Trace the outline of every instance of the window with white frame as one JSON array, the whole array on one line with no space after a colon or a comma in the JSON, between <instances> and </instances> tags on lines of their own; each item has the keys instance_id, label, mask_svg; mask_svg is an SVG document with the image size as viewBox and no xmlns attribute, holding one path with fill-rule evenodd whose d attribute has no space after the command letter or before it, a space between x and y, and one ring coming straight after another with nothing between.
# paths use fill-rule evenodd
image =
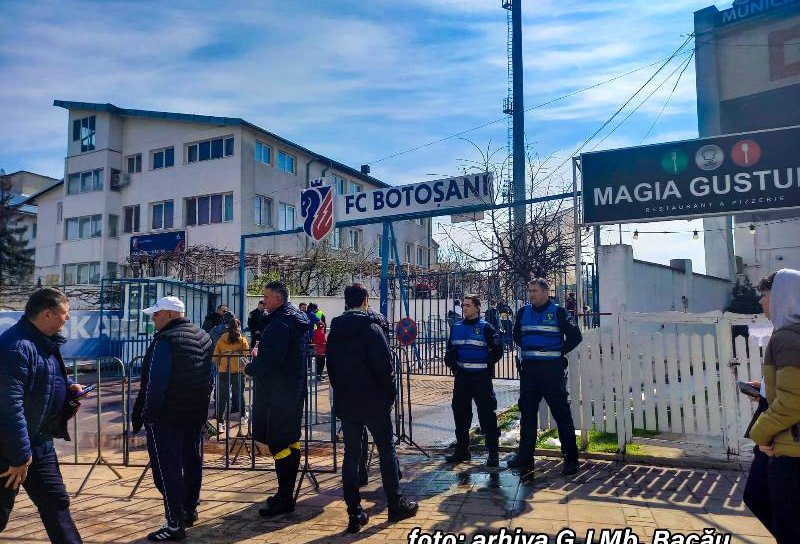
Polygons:
<instances>
[{"instance_id":1,"label":"window with white frame","mask_svg":"<svg viewBox=\"0 0 800 544\"><path fill-rule=\"evenodd\" d=\"M213 224L233 221L233 193L220 193L222 194L207 195L185 198L186 221L186 225L191 226Z\"/></svg>"},{"instance_id":2,"label":"window with white frame","mask_svg":"<svg viewBox=\"0 0 800 544\"><path fill-rule=\"evenodd\" d=\"M199 162L232 156L234 153L234 139L232 135L227 137L215 138L187 144L187 163Z\"/></svg>"},{"instance_id":3,"label":"window with white frame","mask_svg":"<svg viewBox=\"0 0 800 544\"><path fill-rule=\"evenodd\" d=\"M341 245L341 228L334 228L330 238L330 244L331 248L336 249L340 249Z\"/></svg>"},{"instance_id":4,"label":"window with white frame","mask_svg":"<svg viewBox=\"0 0 800 544\"><path fill-rule=\"evenodd\" d=\"M72 141L80 141L81 148L81 152L91 151L95 150L95 122L96 120L95 115L83 118L73 120Z\"/></svg>"},{"instance_id":5,"label":"window with white frame","mask_svg":"<svg viewBox=\"0 0 800 544\"><path fill-rule=\"evenodd\" d=\"M127 173L137 173L141 172L142 166L142 154L138 153L127 157Z\"/></svg>"},{"instance_id":6,"label":"window with white frame","mask_svg":"<svg viewBox=\"0 0 800 544\"><path fill-rule=\"evenodd\" d=\"M343 195L345 192L346 180L342 177L335 175L333 176L334 184L336 191L336 195Z\"/></svg>"},{"instance_id":7,"label":"window with white frame","mask_svg":"<svg viewBox=\"0 0 800 544\"><path fill-rule=\"evenodd\" d=\"M360 250L361 246L362 237L363 235L361 229L350 228L349 231L349 248L355 251Z\"/></svg>"},{"instance_id":8,"label":"window with white frame","mask_svg":"<svg viewBox=\"0 0 800 544\"><path fill-rule=\"evenodd\" d=\"M114 214L109 214L108 219L108 236L112 238L118 237L118 232L119 216Z\"/></svg>"},{"instance_id":9,"label":"window with white frame","mask_svg":"<svg viewBox=\"0 0 800 544\"><path fill-rule=\"evenodd\" d=\"M100 262L86 262L82 263L63 264L63 283L67 285L73 285L96 284L100 283Z\"/></svg>"},{"instance_id":10,"label":"window with white frame","mask_svg":"<svg viewBox=\"0 0 800 544\"><path fill-rule=\"evenodd\" d=\"M105 278L115 278L119 277L118 272L118 266L116 262L106 262L106 269Z\"/></svg>"},{"instance_id":11,"label":"window with white frame","mask_svg":"<svg viewBox=\"0 0 800 544\"><path fill-rule=\"evenodd\" d=\"M151 203L151 230L168 229L174 228L174 205L173 200L168 200Z\"/></svg>"},{"instance_id":12,"label":"window with white frame","mask_svg":"<svg viewBox=\"0 0 800 544\"><path fill-rule=\"evenodd\" d=\"M254 202L254 223L257 225L271 227L273 222L272 215L272 199L262 195L256 195Z\"/></svg>"},{"instance_id":13,"label":"window with white frame","mask_svg":"<svg viewBox=\"0 0 800 544\"><path fill-rule=\"evenodd\" d=\"M407 243L405 245L405 250L404 259L405 263L412 264L412 245Z\"/></svg>"},{"instance_id":14,"label":"window with white frame","mask_svg":"<svg viewBox=\"0 0 800 544\"><path fill-rule=\"evenodd\" d=\"M174 166L174 147L167 147L161 149L155 150L151 152L151 169L155 170Z\"/></svg>"},{"instance_id":15,"label":"window with white frame","mask_svg":"<svg viewBox=\"0 0 800 544\"><path fill-rule=\"evenodd\" d=\"M255 149L255 161L268 165L272 163L272 150L270 146L266 144L256 140Z\"/></svg>"},{"instance_id":16,"label":"window with white frame","mask_svg":"<svg viewBox=\"0 0 800 544\"><path fill-rule=\"evenodd\" d=\"M125 206L123 209L123 233L138 233L140 230L140 205L135 205L131 206Z\"/></svg>"},{"instance_id":17,"label":"window with white frame","mask_svg":"<svg viewBox=\"0 0 800 544\"><path fill-rule=\"evenodd\" d=\"M65 219L64 236L65 240L71 241L94 238L102 236L102 215L83 216Z\"/></svg>"},{"instance_id":18,"label":"window with white frame","mask_svg":"<svg viewBox=\"0 0 800 544\"><path fill-rule=\"evenodd\" d=\"M103 190L103 168L71 174L67 176L67 194L70 195Z\"/></svg>"},{"instance_id":19,"label":"window with white frame","mask_svg":"<svg viewBox=\"0 0 800 544\"><path fill-rule=\"evenodd\" d=\"M363 191L363 187L359 184L351 181L349 191L352 194L358 193Z\"/></svg>"},{"instance_id":20,"label":"window with white frame","mask_svg":"<svg viewBox=\"0 0 800 544\"><path fill-rule=\"evenodd\" d=\"M416 218L414 221L416 225L421 226L425 226L425 223L426 219L424 218Z\"/></svg>"},{"instance_id":21,"label":"window with white frame","mask_svg":"<svg viewBox=\"0 0 800 544\"><path fill-rule=\"evenodd\" d=\"M416 264L419 266L426 267L427 265L427 248L422 246L417 246L417 260Z\"/></svg>"},{"instance_id":22,"label":"window with white frame","mask_svg":"<svg viewBox=\"0 0 800 544\"><path fill-rule=\"evenodd\" d=\"M294 174L296 170L295 167L296 160L295 157L283 151L279 151L278 154L277 165L279 170L289 173Z\"/></svg>"},{"instance_id":23,"label":"window with white frame","mask_svg":"<svg viewBox=\"0 0 800 544\"><path fill-rule=\"evenodd\" d=\"M282 202L279 203L278 218L278 230L291 230L295 228L295 206L293 206Z\"/></svg>"}]
</instances>

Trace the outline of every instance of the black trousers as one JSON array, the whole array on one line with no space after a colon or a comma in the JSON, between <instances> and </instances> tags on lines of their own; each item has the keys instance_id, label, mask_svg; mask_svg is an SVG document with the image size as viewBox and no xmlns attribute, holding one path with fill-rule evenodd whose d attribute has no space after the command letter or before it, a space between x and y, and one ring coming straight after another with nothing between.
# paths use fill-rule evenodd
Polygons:
<instances>
[{"instance_id":1,"label":"black trousers","mask_svg":"<svg viewBox=\"0 0 800 544\"><path fill-rule=\"evenodd\" d=\"M472 403L474 401L477 409L479 421L484 434L487 448L496 451L498 447L499 433L495 411L497 407L497 402L493 387L490 371L470 372L463 370L458 370L454 380L454 388L451 406L454 414L455 429L457 448L464 450L469 448L469 431L473 420Z\"/></svg>"},{"instance_id":2,"label":"black trousers","mask_svg":"<svg viewBox=\"0 0 800 544\"><path fill-rule=\"evenodd\" d=\"M182 525L184 515L195 511L198 505L202 479L203 454L202 447L202 426L193 427L179 426L164 422L146 424L148 450L154 482L163 497L167 522L173 528Z\"/></svg>"},{"instance_id":3,"label":"black trousers","mask_svg":"<svg viewBox=\"0 0 800 544\"><path fill-rule=\"evenodd\" d=\"M754 456L743 492L743 500L746 505L761 523L772 533L772 512L770 504L768 481L768 477L769 457L756 446L754 450Z\"/></svg>"},{"instance_id":4,"label":"black trousers","mask_svg":"<svg viewBox=\"0 0 800 544\"><path fill-rule=\"evenodd\" d=\"M63 481L52 439L32 448L32 463L29 467L26 480L22 485L37 508L51 542L59 544L71 544L83 542L69 511L70 500ZM5 479L0 484L0 533L5 529L12 511L18 491L5 488ZM11 465L6 458L0 455L0 472L6 471Z\"/></svg>"},{"instance_id":5,"label":"black trousers","mask_svg":"<svg viewBox=\"0 0 800 544\"><path fill-rule=\"evenodd\" d=\"M524 361L520 363L520 396L519 400L520 416L520 434L519 457L523 460L530 459L531 465L537 436L538 422L538 411L541 400L545 400L557 425L562 452L566 461L578 461L578 451L574 425L568 399L566 384L567 379L562 360L551 361Z\"/></svg>"},{"instance_id":6,"label":"black trousers","mask_svg":"<svg viewBox=\"0 0 800 544\"><path fill-rule=\"evenodd\" d=\"M743 494L744 502L775 538L778 544L795 544L800 534L800 458L790 457L769 457L760 451L756 451Z\"/></svg>"},{"instance_id":7,"label":"black trousers","mask_svg":"<svg viewBox=\"0 0 800 544\"><path fill-rule=\"evenodd\" d=\"M342 429L344 446L345 450L342 471L343 493L349 515L356 515L361 511L359 485L359 471L362 464L362 456L366 454L363 441L365 428L369 429L378 451L382 483L390 508L394 507L398 502L401 496L399 487L398 464L394 443L393 428L391 418L391 413L388 411L382 414L370 414L359 420L342 419Z\"/></svg>"}]
</instances>

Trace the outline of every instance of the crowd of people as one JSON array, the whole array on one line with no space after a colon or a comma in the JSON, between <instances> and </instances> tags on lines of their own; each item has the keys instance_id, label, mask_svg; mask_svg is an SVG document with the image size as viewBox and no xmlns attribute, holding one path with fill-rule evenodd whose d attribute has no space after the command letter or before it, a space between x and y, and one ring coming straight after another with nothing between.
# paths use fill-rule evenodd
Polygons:
<instances>
[{"instance_id":1,"label":"crowd of people","mask_svg":"<svg viewBox=\"0 0 800 544\"><path fill-rule=\"evenodd\" d=\"M416 516L418 504L402 495L391 413L397 394L387 319L371 307L368 290L361 284L348 285L344 293L345 311L330 322L316 304L292 305L286 284L271 281L265 288L263 298L248 316L250 343L243 335L241 323L221 304L198 327L187 319L184 301L167 295L143 311L152 317L156 331L144 357L139 392L130 417L134 433L145 429L154 482L164 499L165 524L148 535L150 541L181 541L197 520L202 483L204 429L214 385L219 393L215 416L218 422L227 422L229 413L244 411L243 385L247 376L253 383L250 429L254 440L267 446L274 461L278 487L257 512L267 518L295 510L295 489L301 461L302 422L307 391L306 349L312 343L316 377L321 380L326 368L343 437L342 491L347 508L347 532L357 532L370 520L361 505L360 488L366 483L367 431L377 450L390 523ZM482 317L482 300L475 294L464 295L450 329L445 359L454 376L452 405L457 445L444 461L453 465L471 459L469 434L474 401L488 452L486 466L500 467L496 403L493 387L494 366L504 355L507 333L516 345L520 384L521 437L518 451L506 460L508 468L518 468L521 479L533 476L538 407L545 400L558 426L563 456L562 474L571 475L579 470L578 449L566 389L567 354L582 342L573 307L555 304L546 280L538 278L528 282L528 302L515 315L505 301L491 301ZM23 318L0 336L0 479L0 532L5 528L21 485L37 507L52 542L80 543L52 440L69 438L66 422L76 414L84 387L68 376L60 352L62 327L69 318L68 298L55 288L42 288L30 295ZM760 407L747 433L757 445L744 496L747 505L781 543L795 542L799 522L800 450L800 271L782 270L761 281L762 306L776 328L766 350Z\"/></svg>"}]
</instances>

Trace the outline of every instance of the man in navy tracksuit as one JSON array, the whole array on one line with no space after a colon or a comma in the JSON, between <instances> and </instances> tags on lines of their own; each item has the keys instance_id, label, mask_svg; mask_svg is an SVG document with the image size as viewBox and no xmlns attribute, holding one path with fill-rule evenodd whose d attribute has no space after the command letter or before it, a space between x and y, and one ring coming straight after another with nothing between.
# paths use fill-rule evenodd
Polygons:
<instances>
[{"instance_id":1,"label":"man in navy tracksuit","mask_svg":"<svg viewBox=\"0 0 800 544\"><path fill-rule=\"evenodd\" d=\"M141 386L132 413L133 431L138 432L144 423L146 428L148 450L154 481L164 499L166 521L163 527L149 534L148 539L152 541L176 541L185 539L185 528L193 525L196 520L202 477L202 440L212 386L212 343L209 335L184 317L185 307L182 301L172 295L159 299L155 305L142 311L152 316L157 331L146 353L142 368Z\"/></svg>"},{"instance_id":2,"label":"man in navy tracksuit","mask_svg":"<svg viewBox=\"0 0 800 544\"><path fill-rule=\"evenodd\" d=\"M447 346L445 361L455 375L452 405L455 423L455 431L457 444L454 452L445 458L448 463L457 463L470 460L469 445L469 432L472 421L472 401L476 404L480 424L483 431L488 452L487 466L497 467L499 463L498 453L499 433L495 412L497 405L492 382L494 364L503 356L503 346L496 334L495 328L480 317L480 301L476 295L466 295L462 307L463 319L457 319L453 324Z\"/></svg>"},{"instance_id":3,"label":"man in navy tracksuit","mask_svg":"<svg viewBox=\"0 0 800 544\"><path fill-rule=\"evenodd\" d=\"M54 288L42 288L33 293L26 304L24 317L0 336L0 460L0 532L5 530L21 484L39 511L50 541L55 543L70 544L83 542L69 511L69 496L64 485L53 443L54 438L70 439L67 429L67 419L74 411L69 412L70 400L83 389L68 377L59 348L67 340L59 334L69 317L68 299L64 294Z\"/></svg>"},{"instance_id":4,"label":"man in navy tracksuit","mask_svg":"<svg viewBox=\"0 0 800 544\"><path fill-rule=\"evenodd\" d=\"M549 299L549 283L540 277L529 282L528 287L529 303L518 312L514 328L514 339L519 347L520 394L519 407L521 416L520 427L520 442L517 454L508 460L508 467L519 467L523 476L530 477L533 473L534 460L533 456L536 438L538 410L541 399L545 400L556 422L564 460L562 475L574 475L578 469L578 452L574 426L568 400L565 371L567 362L564 356L578 346L583 338L574 318L566 310Z\"/></svg>"}]
</instances>

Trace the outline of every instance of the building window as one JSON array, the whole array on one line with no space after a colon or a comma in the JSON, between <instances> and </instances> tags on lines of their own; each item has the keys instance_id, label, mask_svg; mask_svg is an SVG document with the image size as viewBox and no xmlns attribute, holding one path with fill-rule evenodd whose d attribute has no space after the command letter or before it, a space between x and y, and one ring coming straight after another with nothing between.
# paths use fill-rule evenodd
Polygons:
<instances>
[{"instance_id":1,"label":"building window","mask_svg":"<svg viewBox=\"0 0 800 544\"><path fill-rule=\"evenodd\" d=\"M331 248L335 249L339 249L341 246L341 228L334 228L333 232L332 232L330 240L330 244Z\"/></svg>"},{"instance_id":2,"label":"building window","mask_svg":"<svg viewBox=\"0 0 800 544\"><path fill-rule=\"evenodd\" d=\"M279 203L279 215L278 219L279 221L278 230L291 230L295 228L295 207L285 203Z\"/></svg>"},{"instance_id":3,"label":"building window","mask_svg":"<svg viewBox=\"0 0 800 544\"><path fill-rule=\"evenodd\" d=\"M411 244L406 243L408 244L405 244L405 253L404 257L405 263L412 264L412 248Z\"/></svg>"},{"instance_id":4,"label":"building window","mask_svg":"<svg viewBox=\"0 0 800 544\"><path fill-rule=\"evenodd\" d=\"M142 164L142 154L141 153L127 157L127 173L137 173L141 172Z\"/></svg>"},{"instance_id":5,"label":"building window","mask_svg":"<svg viewBox=\"0 0 800 544\"><path fill-rule=\"evenodd\" d=\"M109 214L108 219L108 237L114 238L118 237L118 231L119 215Z\"/></svg>"},{"instance_id":6,"label":"building window","mask_svg":"<svg viewBox=\"0 0 800 544\"><path fill-rule=\"evenodd\" d=\"M63 202L58 202L57 205L57 221L58 223L62 222L63 218Z\"/></svg>"},{"instance_id":7,"label":"building window","mask_svg":"<svg viewBox=\"0 0 800 544\"><path fill-rule=\"evenodd\" d=\"M91 151L95 150L95 116L91 116L80 119L73 120L72 141L81 141L81 152Z\"/></svg>"},{"instance_id":8,"label":"building window","mask_svg":"<svg viewBox=\"0 0 800 544\"><path fill-rule=\"evenodd\" d=\"M349 248L355 251L357 251L361 248L362 233L361 229L350 228L349 231Z\"/></svg>"},{"instance_id":9,"label":"building window","mask_svg":"<svg viewBox=\"0 0 800 544\"><path fill-rule=\"evenodd\" d=\"M113 262L106 262L106 269L105 278L109 279L113 279L118 277L118 267L117 263Z\"/></svg>"},{"instance_id":10,"label":"building window","mask_svg":"<svg viewBox=\"0 0 800 544\"><path fill-rule=\"evenodd\" d=\"M425 218L416 218L415 220L414 218L414 223L419 226L425 226Z\"/></svg>"},{"instance_id":11,"label":"building window","mask_svg":"<svg viewBox=\"0 0 800 544\"><path fill-rule=\"evenodd\" d=\"M359 184L352 182L350 184L350 193L353 194L358 193L363 191L363 187Z\"/></svg>"},{"instance_id":12,"label":"building window","mask_svg":"<svg viewBox=\"0 0 800 544\"><path fill-rule=\"evenodd\" d=\"M295 156L290 155L283 151L279 151L277 165L279 170L289 173L294 174L295 172Z\"/></svg>"},{"instance_id":13,"label":"building window","mask_svg":"<svg viewBox=\"0 0 800 544\"><path fill-rule=\"evenodd\" d=\"M155 170L174 166L174 147L168 147L163 149L152 151L152 159L151 168Z\"/></svg>"},{"instance_id":14,"label":"building window","mask_svg":"<svg viewBox=\"0 0 800 544\"><path fill-rule=\"evenodd\" d=\"M94 170L77 173L69 174L67 182L67 194L70 195L103 190L103 168Z\"/></svg>"},{"instance_id":15,"label":"building window","mask_svg":"<svg viewBox=\"0 0 800 544\"><path fill-rule=\"evenodd\" d=\"M211 139L193 143L187 145L187 162L190 163L215 159L231 156L234 154L234 138L231 136L227 137Z\"/></svg>"},{"instance_id":16,"label":"building window","mask_svg":"<svg viewBox=\"0 0 800 544\"><path fill-rule=\"evenodd\" d=\"M152 203L152 215L151 228L152 230L165 229L169 229L173 228L173 207L173 200L167 200L167 201Z\"/></svg>"},{"instance_id":17,"label":"building window","mask_svg":"<svg viewBox=\"0 0 800 544\"><path fill-rule=\"evenodd\" d=\"M202 225L227 222L233 220L233 193L225 193L223 194L207 195L187 198L185 199L186 219L186 226Z\"/></svg>"},{"instance_id":18,"label":"building window","mask_svg":"<svg viewBox=\"0 0 800 544\"><path fill-rule=\"evenodd\" d=\"M63 283L67 285L96 284L100 282L100 262L88 262L86 263L81 263L67 264L63 265Z\"/></svg>"},{"instance_id":19,"label":"building window","mask_svg":"<svg viewBox=\"0 0 800 544\"><path fill-rule=\"evenodd\" d=\"M132 206L127 206L123 208L124 214L124 224L123 229L124 233L138 233L140 230L140 205L134 205Z\"/></svg>"},{"instance_id":20,"label":"building window","mask_svg":"<svg viewBox=\"0 0 800 544\"><path fill-rule=\"evenodd\" d=\"M65 239L70 241L94 238L102 236L102 215L98 214L97 215L68 218L65 222Z\"/></svg>"},{"instance_id":21,"label":"building window","mask_svg":"<svg viewBox=\"0 0 800 544\"><path fill-rule=\"evenodd\" d=\"M346 181L344 178L334 175L334 184L336 188L336 195L342 195L345 191Z\"/></svg>"},{"instance_id":22,"label":"building window","mask_svg":"<svg viewBox=\"0 0 800 544\"><path fill-rule=\"evenodd\" d=\"M270 198L260 195L256 195L254 202L254 221L256 225L265 226L272 226L272 201Z\"/></svg>"},{"instance_id":23,"label":"building window","mask_svg":"<svg viewBox=\"0 0 800 544\"><path fill-rule=\"evenodd\" d=\"M256 141L255 150L255 161L260 162L267 165L271 164L271 154L272 152L271 147L259 141Z\"/></svg>"},{"instance_id":24,"label":"building window","mask_svg":"<svg viewBox=\"0 0 800 544\"><path fill-rule=\"evenodd\" d=\"M427 260L426 256L427 250L425 247L417 247L417 260L416 264L419 266L426 267L427 265Z\"/></svg>"}]
</instances>

